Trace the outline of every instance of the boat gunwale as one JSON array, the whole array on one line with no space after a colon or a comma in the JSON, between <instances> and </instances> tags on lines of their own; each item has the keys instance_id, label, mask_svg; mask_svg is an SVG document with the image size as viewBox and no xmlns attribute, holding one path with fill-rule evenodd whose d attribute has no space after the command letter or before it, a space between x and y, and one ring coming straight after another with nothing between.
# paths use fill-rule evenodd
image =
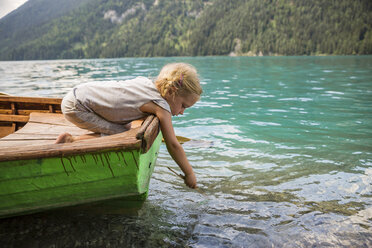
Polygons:
<instances>
[{"instance_id":1,"label":"boat gunwale","mask_svg":"<svg viewBox=\"0 0 372 248\"><path fill-rule=\"evenodd\" d=\"M139 150L141 147L142 140L132 140L132 142L124 142L117 140L112 141L102 140L106 137L99 137L101 138L96 138L88 140L81 141L77 141L72 143L56 144L48 144L37 146L33 145L22 147L22 149L11 150L7 149L4 151L0 151L0 162L18 160L23 160L43 158L52 157L65 157L70 156L83 155L87 153L95 153L112 151L135 150ZM115 138L119 139L127 134L123 135L118 135Z\"/></svg>"}]
</instances>

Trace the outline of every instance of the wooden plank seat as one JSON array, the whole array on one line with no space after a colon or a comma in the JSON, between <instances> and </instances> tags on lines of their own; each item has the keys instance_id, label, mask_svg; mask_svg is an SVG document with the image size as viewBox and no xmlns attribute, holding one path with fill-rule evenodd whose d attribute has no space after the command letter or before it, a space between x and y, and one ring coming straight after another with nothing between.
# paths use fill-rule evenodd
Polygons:
<instances>
[{"instance_id":1,"label":"wooden plank seat","mask_svg":"<svg viewBox=\"0 0 372 248\"><path fill-rule=\"evenodd\" d=\"M64 119L63 114L41 113L35 112L30 114L30 118L25 126L14 133L0 139L0 147L7 147L11 146L13 147L29 145L54 144L55 140L61 133L68 132L74 136L82 135L87 134L91 134L91 132L80 128L71 123Z\"/></svg>"},{"instance_id":2,"label":"wooden plank seat","mask_svg":"<svg viewBox=\"0 0 372 248\"><path fill-rule=\"evenodd\" d=\"M34 112L30 114L30 118L26 125L14 133L0 139L0 161L20 159L26 159L43 157L62 156L102 150L109 149L115 150L118 149L140 149L142 140L136 137L140 130L140 126L143 120L139 120L132 124L132 129L123 133L113 135L78 141L72 143L58 144L54 144L57 137L62 133L67 132L74 136L93 134L90 131L82 129L67 121L62 114ZM158 124L159 123L153 123L153 125Z\"/></svg>"}]
</instances>

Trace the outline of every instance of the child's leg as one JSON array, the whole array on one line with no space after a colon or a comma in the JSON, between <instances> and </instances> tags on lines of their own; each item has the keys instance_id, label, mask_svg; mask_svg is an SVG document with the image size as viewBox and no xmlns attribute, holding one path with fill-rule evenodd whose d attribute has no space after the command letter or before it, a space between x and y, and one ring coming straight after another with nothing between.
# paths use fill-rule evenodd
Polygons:
<instances>
[{"instance_id":1,"label":"child's leg","mask_svg":"<svg viewBox=\"0 0 372 248\"><path fill-rule=\"evenodd\" d=\"M77 111L70 113L66 113L65 116L66 119L82 129L86 129L95 133L108 134L110 135L113 134L124 132L129 130L131 126L130 123L125 125L113 123L106 120L96 114L92 112L78 111Z\"/></svg>"},{"instance_id":2,"label":"child's leg","mask_svg":"<svg viewBox=\"0 0 372 248\"><path fill-rule=\"evenodd\" d=\"M79 140L88 139L92 138L99 137L103 134L114 134L123 132L128 130L131 128L131 124L124 125L112 123L105 120L94 113L90 112L77 111L73 113L65 114L66 119L82 129L86 129L90 131L94 132L94 134L90 134L73 137L70 133L65 133L61 134L55 141L56 144L61 143L70 143Z\"/></svg>"},{"instance_id":3,"label":"child's leg","mask_svg":"<svg viewBox=\"0 0 372 248\"><path fill-rule=\"evenodd\" d=\"M131 126L130 124L124 125L113 123L106 120L94 113L93 112L85 111L85 108L81 106L76 100L72 92L69 92L64 98L61 105L63 113L66 119L82 129L86 129L98 134L93 136L94 137L100 134L114 134L123 132L129 130ZM93 135L85 135L77 137L72 137L72 135L68 133L63 133L57 138L56 143L67 143L83 139L92 138Z\"/></svg>"}]
</instances>

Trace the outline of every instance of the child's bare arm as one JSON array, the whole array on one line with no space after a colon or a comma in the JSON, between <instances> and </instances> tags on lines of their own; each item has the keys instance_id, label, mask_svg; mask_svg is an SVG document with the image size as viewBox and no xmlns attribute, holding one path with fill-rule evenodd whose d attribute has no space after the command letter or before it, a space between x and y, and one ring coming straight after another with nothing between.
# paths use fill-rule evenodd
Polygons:
<instances>
[{"instance_id":1,"label":"child's bare arm","mask_svg":"<svg viewBox=\"0 0 372 248\"><path fill-rule=\"evenodd\" d=\"M192 188L196 188L196 178L194 173L192 167L188 161L185 153L183 148L178 141L175 134L173 127L170 113L155 104L151 102L146 104L141 107L141 111L155 114L159 118L160 122L161 129L167 148L167 149L171 156L175 161L184 173L185 175L185 182L188 186Z\"/></svg>"},{"instance_id":2,"label":"child's bare arm","mask_svg":"<svg viewBox=\"0 0 372 248\"><path fill-rule=\"evenodd\" d=\"M172 157L179 166L185 175L185 182L189 187L194 188L196 187L196 178L191 165L189 163L183 148L178 141L174 132L173 125L172 127L171 116L169 112L165 112L165 116L161 115L157 117L160 119L161 128L167 148L167 149Z\"/></svg>"}]
</instances>

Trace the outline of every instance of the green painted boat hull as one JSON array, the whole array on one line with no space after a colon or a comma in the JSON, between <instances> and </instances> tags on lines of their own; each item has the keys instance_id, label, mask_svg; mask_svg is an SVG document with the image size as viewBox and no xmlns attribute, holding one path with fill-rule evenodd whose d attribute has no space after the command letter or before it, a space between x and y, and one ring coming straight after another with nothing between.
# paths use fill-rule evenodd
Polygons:
<instances>
[{"instance_id":1,"label":"green painted boat hull","mask_svg":"<svg viewBox=\"0 0 372 248\"><path fill-rule=\"evenodd\" d=\"M142 153L138 150L120 151L116 150L92 153L87 153L65 157L55 157L25 160L9 161L0 162L0 217L5 217L30 213L60 207L69 206L115 198L126 197L131 200L144 201L147 196L151 176L153 172L162 138L160 131L151 147L146 153Z\"/></svg>"}]
</instances>

